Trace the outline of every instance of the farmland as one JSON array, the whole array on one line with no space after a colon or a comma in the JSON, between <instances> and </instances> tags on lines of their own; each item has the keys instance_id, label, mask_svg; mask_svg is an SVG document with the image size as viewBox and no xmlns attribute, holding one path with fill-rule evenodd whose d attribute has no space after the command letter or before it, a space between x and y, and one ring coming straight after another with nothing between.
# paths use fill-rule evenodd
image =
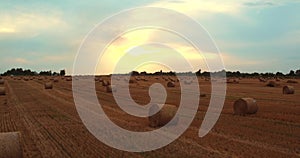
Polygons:
<instances>
[{"instance_id":1,"label":"farmland","mask_svg":"<svg viewBox=\"0 0 300 158\"><path fill-rule=\"evenodd\" d=\"M6 132L21 131L21 143L24 157L259 157L300 157L300 83L287 83L287 79L281 79L276 87L267 87L265 83L255 78L247 78L238 79L240 83L228 83L225 104L218 122L210 132L203 138L198 138L198 131L208 107L211 94L211 83L203 78L198 78L201 92L207 96L200 98L199 108L196 116L188 130L177 140L165 147L151 152L137 153L124 152L110 147L96 139L85 127L77 113L73 99L72 88L72 81L67 81L67 78L57 77L59 82L53 82L53 89L44 89L44 83L54 80L50 77L33 78L5 77L6 95L0 95L0 132ZM109 118L119 126L132 131L149 131L154 129L149 126L148 118L138 118L128 115L118 107L111 93L106 93L106 87L96 80L95 85L98 99ZM180 86L177 81L174 87L168 87L165 80L151 76L144 80L140 80L130 84L130 91L132 98L138 103L145 106L150 100L148 90L153 83L158 82L165 86L168 94L166 103L178 106L180 101ZM259 109L256 114L243 116L233 115L233 104L235 100L245 97L256 98ZM282 95L282 88L286 85L292 85L295 89L295 95ZM109 77L100 77L104 80L109 80Z\"/></svg>"}]
</instances>

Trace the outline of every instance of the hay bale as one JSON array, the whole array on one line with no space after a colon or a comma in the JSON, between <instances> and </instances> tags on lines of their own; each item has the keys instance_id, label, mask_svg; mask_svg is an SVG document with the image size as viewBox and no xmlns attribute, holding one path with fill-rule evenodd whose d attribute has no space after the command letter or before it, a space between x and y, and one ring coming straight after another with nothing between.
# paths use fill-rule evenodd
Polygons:
<instances>
[{"instance_id":1,"label":"hay bale","mask_svg":"<svg viewBox=\"0 0 300 158\"><path fill-rule=\"evenodd\" d=\"M109 86L110 84L110 82L106 80L103 80L102 85L103 86Z\"/></svg>"},{"instance_id":2,"label":"hay bale","mask_svg":"<svg viewBox=\"0 0 300 158\"><path fill-rule=\"evenodd\" d=\"M264 82L264 83L268 81L266 80L265 79L260 77L259 80L260 82Z\"/></svg>"},{"instance_id":3,"label":"hay bale","mask_svg":"<svg viewBox=\"0 0 300 158\"><path fill-rule=\"evenodd\" d=\"M72 78L71 77L67 77L66 80L67 81L72 81Z\"/></svg>"},{"instance_id":4,"label":"hay bale","mask_svg":"<svg viewBox=\"0 0 300 158\"><path fill-rule=\"evenodd\" d=\"M19 158L23 157L23 152L20 140L21 134L18 132L11 132L7 133L0 133L0 157L11 158Z\"/></svg>"},{"instance_id":5,"label":"hay bale","mask_svg":"<svg viewBox=\"0 0 300 158\"><path fill-rule=\"evenodd\" d=\"M56 78L52 81L56 83L59 82L58 78Z\"/></svg>"},{"instance_id":6,"label":"hay bale","mask_svg":"<svg viewBox=\"0 0 300 158\"><path fill-rule=\"evenodd\" d=\"M234 107L234 114L237 115L238 115L255 114L258 110L258 108L256 100L252 98L241 98L234 102L233 109Z\"/></svg>"},{"instance_id":7,"label":"hay bale","mask_svg":"<svg viewBox=\"0 0 300 158\"><path fill-rule=\"evenodd\" d=\"M295 92L294 87L292 86L284 86L283 89L283 94L294 94Z\"/></svg>"},{"instance_id":8,"label":"hay bale","mask_svg":"<svg viewBox=\"0 0 300 158\"><path fill-rule=\"evenodd\" d=\"M287 83L296 83L294 84L299 83L297 81L293 80L288 80Z\"/></svg>"},{"instance_id":9,"label":"hay bale","mask_svg":"<svg viewBox=\"0 0 300 158\"><path fill-rule=\"evenodd\" d=\"M175 83L174 82L170 82L170 80L167 84L167 87L175 87Z\"/></svg>"},{"instance_id":10,"label":"hay bale","mask_svg":"<svg viewBox=\"0 0 300 158\"><path fill-rule=\"evenodd\" d=\"M45 89L53 89L53 86L52 82L48 82L44 84Z\"/></svg>"},{"instance_id":11,"label":"hay bale","mask_svg":"<svg viewBox=\"0 0 300 158\"><path fill-rule=\"evenodd\" d=\"M0 87L0 95L6 95L6 92L5 87Z\"/></svg>"},{"instance_id":12,"label":"hay bale","mask_svg":"<svg viewBox=\"0 0 300 158\"><path fill-rule=\"evenodd\" d=\"M236 84L240 83L239 82L239 81L235 79L231 80L233 79L227 79L227 83Z\"/></svg>"},{"instance_id":13,"label":"hay bale","mask_svg":"<svg viewBox=\"0 0 300 158\"><path fill-rule=\"evenodd\" d=\"M153 104L150 108L149 113L149 117L148 118L149 122L149 126L152 127L158 127L166 125L167 123L171 121L176 114L177 110L177 107L173 105L165 104ZM150 115L152 114L159 109L160 107L161 109L161 110L155 114L151 116ZM178 122L178 117L177 120L173 123L177 124Z\"/></svg>"},{"instance_id":14,"label":"hay bale","mask_svg":"<svg viewBox=\"0 0 300 158\"><path fill-rule=\"evenodd\" d=\"M106 86L106 92L109 93L116 92L117 90L116 86L114 85L110 85Z\"/></svg>"},{"instance_id":15,"label":"hay bale","mask_svg":"<svg viewBox=\"0 0 300 158\"><path fill-rule=\"evenodd\" d=\"M0 79L0 85L3 85L5 83L4 79Z\"/></svg>"},{"instance_id":16,"label":"hay bale","mask_svg":"<svg viewBox=\"0 0 300 158\"><path fill-rule=\"evenodd\" d=\"M186 80L185 79L184 84L188 84L188 85L192 84L193 81L191 80Z\"/></svg>"},{"instance_id":17,"label":"hay bale","mask_svg":"<svg viewBox=\"0 0 300 158\"><path fill-rule=\"evenodd\" d=\"M274 81L269 81L269 83L265 86L271 87L275 87L280 85L278 84Z\"/></svg>"}]
</instances>

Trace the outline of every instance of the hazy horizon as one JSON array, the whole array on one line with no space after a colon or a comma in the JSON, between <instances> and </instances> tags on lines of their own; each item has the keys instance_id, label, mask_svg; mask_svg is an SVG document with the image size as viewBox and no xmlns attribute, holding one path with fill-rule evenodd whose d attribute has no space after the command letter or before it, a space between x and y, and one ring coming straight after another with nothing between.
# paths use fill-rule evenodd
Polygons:
<instances>
[{"instance_id":1,"label":"hazy horizon","mask_svg":"<svg viewBox=\"0 0 300 158\"><path fill-rule=\"evenodd\" d=\"M281 1L277 0L265 2L245 0L240 1L234 0L224 1L170 0L152 0L132 1L126 0L121 2L102 0L100 1L78 2L69 1L65 2L55 1L47 2L25 1L13 1L1 2L0 21L0 49L1 54L0 63L0 72L19 67L36 71L48 70L57 71L65 68L68 74L72 74L72 68L75 57L82 41L90 30L106 18L125 9L148 6L153 6L171 9L190 16L204 27L210 34L219 49L227 71L236 71L253 73L278 72L287 73L291 70L299 70L300 52L300 21L295 19L299 18L300 2L291 0ZM104 69L100 72L107 74L112 72L114 64L125 54L137 55L142 59L148 52L163 55L168 62L173 50L143 44L161 39L161 32L154 30L140 30L124 34L107 48L104 64L100 65L95 69ZM169 45L187 58L198 69L207 70L203 57L189 47L183 45L172 35L164 35L163 40L176 41ZM158 67L144 65L136 70L146 69L150 71ZM174 19L162 19L162 22L169 22ZM113 29L118 29L119 25L115 25Z\"/></svg>"}]
</instances>

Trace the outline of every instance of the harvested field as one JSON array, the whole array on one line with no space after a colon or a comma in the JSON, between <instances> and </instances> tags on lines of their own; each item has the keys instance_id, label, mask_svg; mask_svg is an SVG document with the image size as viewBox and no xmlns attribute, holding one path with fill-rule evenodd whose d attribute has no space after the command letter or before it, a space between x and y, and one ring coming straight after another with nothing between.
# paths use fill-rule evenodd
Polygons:
<instances>
[{"instance_id":1,"label":"harvested field","mask_svg":"<svg viewBox=\"0 0 300 158\"><path fill-rule=\"evenodd\" d=\"M300 157L300 92L299 94L300 84L292 84L295 91L294 95L283 95L283 86L267 87L265 82L261 82L257 79L250 79L244 78L237 84L228 84L225 104L218 122L210 132L203 138L198 138L198 131L207 110L211 96L211 83L204 78L198 78L201 91L207 97L201 97L197 114L191 125L185 133L175 141L167 146L151 152L137 153L124 152L110 147L99 141L86 129L78 115L74 104L72 92L72 82L63 79L53 83L54 89L45 91L44 84L50 78L38 78L26 81L16 76L17 80L10 78L5 79L5 83L6 95L0 95L0 133L20 131L22 151L24 157L274 157ZM139 118L129 115L118 107L111 93L106 92L106 87L102 86L102 82L95 82L96 92L102 107L111 120L121 127L133 131L149 131L157 129L149 126L149 118ZM139 81L129 85L132 98L139 104L144 105L150 102L149 89L153 83L160 83L166 88L167 94L166 104L178 106L180 102L180 85L168 89L166 82L159 77L145 77L145 79L131 79ZM255 114L243 116L233 115L233 103L240 98L255 98L260 109ZM183 84L189 84L196 81L185 79ZM281 85L287 84L285 80L275 82ZM105 81L109 81L109 77L100 77ZM125 82L123 78L118 82Z\"/></svg>"}]
</instances>

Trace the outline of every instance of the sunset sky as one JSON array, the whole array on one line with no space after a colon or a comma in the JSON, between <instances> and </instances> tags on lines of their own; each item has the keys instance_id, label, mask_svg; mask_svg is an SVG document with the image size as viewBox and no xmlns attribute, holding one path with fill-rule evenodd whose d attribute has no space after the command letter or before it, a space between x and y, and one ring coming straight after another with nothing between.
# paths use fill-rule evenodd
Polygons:
<instances>
[{"instance_id":1,"label":"sunset sky","mask_svg":"<svg viewBox=\"0 0 300 158\"><path fill-rule=\"evenodd\" d=\"M208 31L218 47L224 60L225 69L233 71L252 72L275 72L280 71L286 73L291 69L295 70L300 68L300 1L290 0L257 1L249 0L229 0L225 1L217 0L140 0L136 1L130 0L117 1L111 0L71 1L72 0L60 1L56 0L50 1L18 1L0 1L0 73L14 67L20 67L37 71L46 70L58 71L65 68L68 74L71 74L74 60L81 43L89 31L106 18L123 10L136 7L153 6L171 9L187 15L197 21ZM177 61L171 57L175 48L197 68L206 69L203 57L190 47L185 46L175 42L177 37L165 34L163 38L170 41L170 49L153 45L144 45L145 42L161 38L162 33L156 30L149 30L145 29L126 33L109 46L98 68L104 73L110 73L120 58L126 54L142 55L138 58L143 58L146 53L163 54L162 59ZM145 65L136 69L154 71L158 69L168 69L164 67ZM173 19L161 19L166 22ZM115 25L113 29L118 29L119 25Z\"/></svg>"}]
</instances>

